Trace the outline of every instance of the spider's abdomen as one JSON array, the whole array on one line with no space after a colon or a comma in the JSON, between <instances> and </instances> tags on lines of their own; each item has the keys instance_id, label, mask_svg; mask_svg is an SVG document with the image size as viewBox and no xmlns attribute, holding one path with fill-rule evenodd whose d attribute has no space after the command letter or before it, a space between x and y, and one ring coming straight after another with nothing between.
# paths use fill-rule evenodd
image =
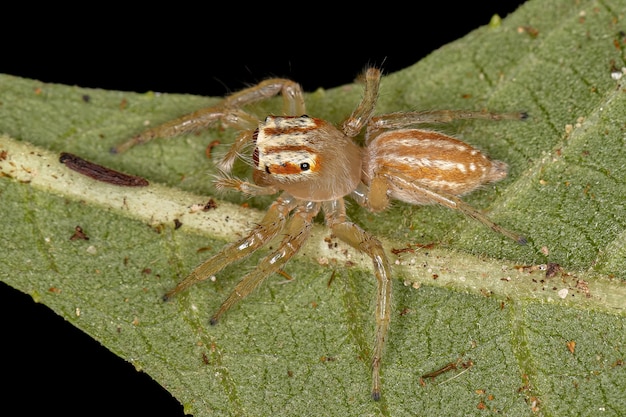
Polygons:
<instances>
[{"instance_id":1,"label":"spider's abdomen","mask_svg":"<svg viewBox=\"0 0 626 417\"><path fill-rule=\"evenodd\" d=\"M471 145L436 131L413 129L403 129L385 132L374 138L367 148L367 155L364 161L364 179L367 184L377 174L402 177L403 179L436 192L443 192L459 196L470 192L484 184L501 180L507 176L507 166L504 162L492 160ZM400 189L391 189L391 197L417 204L427 203L427 201L408 201L413 199L405 196Z\"/></svg>"},{"instance_id":2,"label":"spider's abdomen","mask_svg":"<svg viewBox=\"0 0 626 417\"><path fill-rule=\"evenodd\" d=\"M361 152L359 147L348 137L331 124L323 120L305 116L269 116L259 126L254 136L256 146L253 155L255 166L254 181L259 185L266 186L271 185L286 191L298 198L311 201L327 201L343 197L355 189L360 181L361 171Z\"/></svg>"}]
</instances>

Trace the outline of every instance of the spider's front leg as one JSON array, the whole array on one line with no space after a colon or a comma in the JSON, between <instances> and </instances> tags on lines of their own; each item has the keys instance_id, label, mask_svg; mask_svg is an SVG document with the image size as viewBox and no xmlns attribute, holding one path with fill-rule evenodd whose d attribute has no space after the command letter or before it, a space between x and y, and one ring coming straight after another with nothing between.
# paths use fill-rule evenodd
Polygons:
<instances>
[{"instance_id":1,"label":"spider's front leg","mask_svg":"<svg viewBox=\"0 0 626 417\"><path fill-rule=\"evenodd\" d=\"M346 220L344 201L341 199L323 203L324 213L326 217L326 222L331 229L333 234L346 243L368 255L372 259L377 283L375 319L375 336L373 354L371 359L372 373L372 397L375 401L380 399L381 391L380 371L383 354L391 319L391 300L392 292L391 269L388 259L379 240L355 224Z\"/></svg>"},{"instance_id":2,"label":"spider's front leg","mask_svg":"<svg viewBox=\"0 0 626 417\"><path fill-rule=\"evenodd\" d=\"M111 149L111 153L117 154L125 152L134 146L146 143L156 138L170 138L210 127L214 123L221 120L225 126L232 127L242 130L253 130L257 122L255 118L241 110L225 108L222 104L202 109L143 131Z\"/></svg>"},{"instance_id":3,"label":"spider's front leg","mask_svg":"<svg viewBox=\"0 0 626 417\"><path fill-rule=\"evenodd\" d=\"M304 95L300 85L290 80L277 78L266 80L254 86L250 87L228 96L217 105L198 110L139 133L127 141L116 146L111 149L111 153L122 153L136 145L145 143L159 137L164 138L173 137L207 128L219 120L227 127L231 127L244 131L235 142L221 163L220 168L225 171L229 171L240 150L252 140L252 134L258 123L257 119L241 109L243 106L271 98L279 94L283 96L283 112L288 115L300 115L305 113Z\"/></svg>"},{"instance_id":4,"label":"spider's front leg","mask_svg":"<svg viewBox=\"0 0 626 417\"><path fill-rule=\"evenodd\" d=\"M244 276L229 296L222 304L218 310L211 318L210 323L213 325L217 323L222 315L227 311L236 303L247 296L265 280L270 275L280 270L284 264L296 254L305 242L309 236L312 228L314 218L320 210L320 204L316 202L300 202L286 226L284 233L285 236L277 249L273 252L261 260L256 268L251 272Z\"/></svg>"},{"instance_id":5,"label":"spider's front leg","mask_svg":"<svg viewBox=\"0 0 626 417\"><path fill-rule=\"evenodd\" d=\"M197 283L206 280L217 273L230 264L248 256L263 246L274 237L283 229L291 211L297 206L297 200L288 194L284 193L270 206L266 214L259 224L246 236L238 241L227 246L218 253L198 266L185 278L163 296L164 301L168 300L180 292Z\"/></svg>"}]
</instances>

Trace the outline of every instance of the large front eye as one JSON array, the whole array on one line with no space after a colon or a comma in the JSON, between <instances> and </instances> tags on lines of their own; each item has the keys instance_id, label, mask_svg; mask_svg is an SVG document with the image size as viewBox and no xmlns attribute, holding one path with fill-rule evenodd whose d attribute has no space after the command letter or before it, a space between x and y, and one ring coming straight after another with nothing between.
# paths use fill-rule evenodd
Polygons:
<instances>
[{"instance_id":1,"label":"large front eye","mask_svg":"<svg viewBox=\"0 0 626 417\"><path fill-rule=\"evenodd\" d=\"M300 164L300 169L303 171L308 171L310 168L310 164L305 162Z\"/></svg>"}]
</instances>

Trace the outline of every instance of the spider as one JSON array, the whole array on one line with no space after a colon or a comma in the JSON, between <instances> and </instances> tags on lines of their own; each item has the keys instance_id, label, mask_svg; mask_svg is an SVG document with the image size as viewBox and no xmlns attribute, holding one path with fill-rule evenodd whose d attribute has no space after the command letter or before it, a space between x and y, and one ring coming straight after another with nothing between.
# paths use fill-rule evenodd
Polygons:
<instances>
[{"instance_id":1,"label":"spider","mask_svg":"<svg viewBox=\"0 0 626 417\"><path fill-rule=\"evenodd\" d=\"M440 132L415 128L418 124L447 122L459 119L524 120L526 113L497 113L462 111L401 112L374 116L381 76L379 68L367 68L364 74L364 92L360 102L340 126L306 115L303 89L296 83L287 79L270 79L228 96L217 105L197 111L143 132L111 150L118 153L158 137L169 137L208 127L215 122L238 129L240 133L218 165L221 173L215 181L217 189L233 189L251 196L279 194L261 221L243 238L226 246L218 253L198 266L162 298L168 300L185 289L216 274L227 266L246 257L261 248L281 232L283 237L277 249L261 260L256 268L244 276L210 319L212 326L235 304L247 296L269 276L277 272L297 253L309 236L316 216L321 210L332 235L370 256L377 281L374 342L371 360L372 383L371 396L375 401L381 398L381 367L392 311L391 295L392 291L391 266L379 240L346 217L344 197L350 197L360 205L374 212L384 211L393 199L413 204L437 204L460 211L520 244L526 244L525 238L498 225L459 198L485 184L501 180L507 176L507 164L493 160L468 144ZM262 122L242 109L245 105L282 95L284 115L269 115ZM230 176L231 167L247 146L253 149L247 161L253 168L253 183ZM354 139L363 132L365 146L360 146Z\"/></svg>"}]
</instances>

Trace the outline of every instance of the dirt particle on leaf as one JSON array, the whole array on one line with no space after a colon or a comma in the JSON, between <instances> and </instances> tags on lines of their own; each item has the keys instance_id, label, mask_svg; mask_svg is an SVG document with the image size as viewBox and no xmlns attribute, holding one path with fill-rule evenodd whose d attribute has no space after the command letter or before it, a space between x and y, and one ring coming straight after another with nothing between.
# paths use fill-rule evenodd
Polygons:
<instances>
[{"instance_id":1,"label":"dirt particle on leaf","mask_svg":"<svg viewBox=\"0 0 626 417\"><path fill-rule=\"evenodd\" d=\"M75 240L89 240L89 238L84 232L82 228L82 227L77 225L73 234L73 235L68 239L72 241Z\"/></svg>"},{"instance_id":2,"label":"dirt particle on leaf","mask_svg":"<svg viewBox=\"0 0 626 417\"><path fill-rule=\"evenodd\" d=\"M576 341L572 340L566 342L567 347L570 352L570 353L574 354L575 353Z\"/></svg>"}]
</instances>

